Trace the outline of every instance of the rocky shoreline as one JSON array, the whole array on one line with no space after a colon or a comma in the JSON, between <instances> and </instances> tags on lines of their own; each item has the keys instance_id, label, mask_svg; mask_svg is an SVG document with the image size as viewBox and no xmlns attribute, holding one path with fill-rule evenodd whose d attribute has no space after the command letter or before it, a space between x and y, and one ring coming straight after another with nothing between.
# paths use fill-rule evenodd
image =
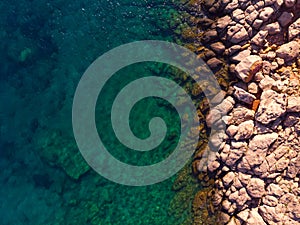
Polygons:
<instances>
[{"instance_id":1,"label":"rocky shoreline","mask_svg":"<svg viewBox=\"0 0 300 225\"><path fill-rule=\"evenodd\" d=\"M198 19L197 23L207 28L200 40L209 49L203 57L213 71L218 71L225 64L230 64L228 70L235 80L224 94L226 98L207 114L207 125L226 129L222 135L212 135L212 147L217 148L218 152L213 152L208 149L196 154L193 166L199 178L207 177L214 181L210 193L212 206L219 211L217 220L219 224L242 225L295 225L300 224L300 58L300 0L268 0L256 1L236 0L232 1L224 0L207 0L201 3L193 3L194 9L200 8L205 9L211 18L207 17ZM194 201L202 197L198 194Z\"/></svg>"}]
</instances>

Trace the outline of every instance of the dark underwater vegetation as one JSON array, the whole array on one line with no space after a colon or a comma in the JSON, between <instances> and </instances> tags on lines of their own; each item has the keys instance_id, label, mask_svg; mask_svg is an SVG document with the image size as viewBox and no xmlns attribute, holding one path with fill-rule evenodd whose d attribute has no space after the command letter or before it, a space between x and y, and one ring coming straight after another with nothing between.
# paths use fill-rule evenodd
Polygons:
<instances>
[{"instance_id":1,"label":"dark underwater vegetation","mask_svg":"<svg viewBox=\"0 0 300 225\"><path fill-rule=\"evenodd\" d=\"M176 224L181 220L172 216L169 210L170 203L175 194L172 188L175 177L151 186L141 187L130 187L116 184L102 177L93 171L82 158L74 140L71 120L73 95L80 78L89 65L100 55L113 48L129 42L148 39L174 41L173 32L169 25L178 15L172 2L165 0L102 0L98 1L92 0L56 0L52 1L38 0L2 0L0 4L0 56L1 60L0 77L0 225L43 224L103 224L107 225L128 224ZM96 118L98 131L113 155L122 161L138 165L144 165L158 162L168 155L176 143L178 132L178 119L172 107L158 99L146 99L138 104L132 115L132 130L143 138L149 135L145 126L147 119L157 115L162 116L170 127L168 131L169 139L153 154L142 154L131 153L120 145L109 128L108 109L117 91L127 82L141 76L157 75L166 77L173 76L165 66L145 63L130 66L118 72L115 78L111 80L98 102ZM153 112L150 107L160 108Z\"/></svg>"}]
</instances>

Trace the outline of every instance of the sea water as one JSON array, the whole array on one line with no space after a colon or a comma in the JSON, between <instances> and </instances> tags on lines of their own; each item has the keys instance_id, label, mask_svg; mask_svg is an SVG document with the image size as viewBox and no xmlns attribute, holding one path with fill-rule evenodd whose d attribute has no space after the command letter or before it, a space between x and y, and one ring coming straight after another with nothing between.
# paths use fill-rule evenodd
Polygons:
<instances>
[{"instance_id":1,"label":"sea water","mask_svg":"<svg viewBox=\"0 0 300 225\"><path fill-rule=\"evenodd\" d=\"M107 225L130 224L176 224L175 219L169 211L170 203L175 193L172 189L174 177L151 186L139 187L124 186L110 181L91 170L81 156L73 136L72 125L72 102L76 87L83 73L96 58L115 47L134 41L143 40L159 40L174 41L173 32L169 25L176 12L170 0L97 0L55 0L51 1L39 0L2 0L0 4L0 56L1 60L0 75L0 187L0 224L6 225L33 224L103 224ZM117 141L110 123L110 111L113 100L122 87L135 79L147 76L173 77L166 65L151 63L140 63L123 68L108 82L98 99L95 116L99 135L112 155L121 161L139 166L148 165L159 162L169 155L177 144L179 128L178 116L172 106L158 98L147 98L135 105L130 116L130 122L133 133L142 140L150 135L147 125L152 117L158 116L164 119L168 128L167 136L163 143L152 151L143 153L132 151Z\"/></svg>"}]
</instances>

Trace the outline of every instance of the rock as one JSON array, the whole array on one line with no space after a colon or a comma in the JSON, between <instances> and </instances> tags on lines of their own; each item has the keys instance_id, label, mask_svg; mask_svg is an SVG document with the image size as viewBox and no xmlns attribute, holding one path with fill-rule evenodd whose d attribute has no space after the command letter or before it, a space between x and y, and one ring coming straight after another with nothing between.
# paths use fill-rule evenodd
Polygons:
<instances>
[{"instance_id":1,"label":"rock","mask_svg":"<svg viewBox=\"0 0 300 225\"><path fill-rule=\"evenodd\" d=\"M267 191L268 195L276 196L277 197L281 197L284 193L282 189L281 189L279 185L271 183L267 188Z\"/></svg>"},{"instance_id":2,"label":"rock","mask_svg":"<svg viewBox=\"0 0 300 225\"><path fill-rule=\"evenodd\" d=\"M285 60L285 62L287 62L291 61L295 59L299 56L300 48L300 44L296 41L292 41L290 42L279 47L279 48L276 52L277 56Z\"/></svg>"},{"instance_id":3,"label":"rock","mask_svg":"<svg viewBox=\"0 0 300 225\"><path fill-rule=\"evenodd\" d=\"M262 218L258 212L254 209L253 209L249 212L249 216L247 221L247 225L267 225Z\"/></svg>"},{"instance_id":4,"label":"rock","mask_svg":"<svg viewBox=\"0 0 300 225\"><path fill-rule=\"evenodd\" d=\"M290 41L299 36L300 36L300 18L298 19L294 22L294 23L290 25L289 30L289 41Z\"/></svg>"},{"instance_id":5,"label":"rock","mask_svg":"<svg viewBox=\"0 0 300 225\"><path fill-rule=\"evenodd\" d=\"M287 99L287 112L300 112L300 97L296 96L289 96Z\"/></svg>"},{"instance_id":6,"label":"rock","mask_svg":"<svg viewBox=\"0 0 300 225\"><path fill-rule=\"evenodd\" d=\"M235 71L238 77L247 83L252 79L253 75L259 71L261 69L262 65L262 59L258 56L254 55L250 55L243 60L236 66Z\"/></svg>"},{"instance_id":7,"label":"rock","mask_svg":"<svg viewBox=\"0 0 300 225\"><path fill-rule=\"evenodd\" d=\"M249 93L243 89L236 86L234 86L235 90L234 95L238 100L247 104L252 104L253 102L256 98L255 96Z\"/></svg>"},{"instance_id":8,"label":"rock","mask_svg":"<svg viewBox=\"0 0 300 225\"><path fill-rule=\"evenodd\" d=\"M263 46L266 41L266 39L268 35L268 31L264 30L259 31L251 40L251 43L256 45L259 46Z\"/></svg>"},{"instance_id":9,"label":"rock","mask_svg":"<svg viewBox=\"0 0 300 225\"><path fill-rule=\"evenodd\" d=\"M253 24L253 27L258 30L261 26L263 24L263 20L259 19L256 19Z\"/></svg>"},{"instance_id":10,"label":"rock","mask_svg":"<svg viewBox=\"0 0 300 225\"><path fill-rule=\"evenodd\" d=\"M273 14L274 13L274 9L271 7L266 7L260 12L259 17L259 18L265 22L268 21Z\"/></svg>"},{"instance_id":11,"label":"rock","mask_svg":"<svg viewBox=\"0 0 300 225\"><path fill-rule=\"evenodd\" d=\"M253 120L254 116L254 111L245 107L241 106L233 109L228 122L230 123L228 124L236 124L238 125L243 122L249 120Z\"/></svg>"},{"instance_id":12,"label":"rock","mask_svg":"<svg viewBox=\"0 0 300 225\"><path fill-rule=\"evenodd\" d=\"M278 134L276 133L266 133L268 134L263 134L254 136L249 142L249 149L254 150L252 151L256 151L259 149L265 151L267 151L271 144L275 142L277 140L278 136Z\"/></svg>"},{"instance_id":13,"label":"rock","mask_svg":"<svg viewBox=\"0 0 300 225\"><path fill-rule=\"evenodd\" d=\"M237 214L237 217L241 219L243 222L247 222L247 221L249 214L249 210L244 210L240 212Z\"/></svg>"},{"instance_id":14,"label":"rock","mask_svg":"<svg viewBox=\"0 0 300 225\"><path fill-rule=\"evenodd\" d=\"M225 51L225 47L223 43L221 42L217 42L210 45L211 48L215 53L220 55L221 54Z\"/></svg>"},{"instance_id":15,"label":"rock","mask_svg":"<svg viewBox=\"0 0 300 225\"><path fill-rule=\"evenodd\" d=\"M212 58L208 60L207 63L209 67L213 70L217 70L220 69L223 64L224 63L220 60L216 58Z\"/></svg>"},{"instance_id":16,"label":"rock","mask_svg":"<svg viewBox=\"0 0 300 225\"><path fill-rule=\"evenodd\" d=\"M235 176L234 172L230 172L228 173L222 178L223 184L227 187L232 183L234 178L235 178Z\"/></svg>"},{"instance_id":17,"label":"rock","mask_svg":"<svg viewBox=\"0 0 300 225\"><path fill-rule=\"evenodd\" d=\"M235 44L240 43L240 42L245 40L249 38L247 30L241 24L237 24L235 25L230 27L227 32L228 40Z\"/></svg>"},{"instance_id":18,"label":"rock","mask_svg":"<svg viewBox=\"0 0 300 225\"><path fill-rule=\"evenodd\" d=\"M263 80L260 81L259 86L263 91L270 90L275 83L275 80L273 79L269 76L265 76Z\"/></svg>"},{"instance_id":19,"label":"rock","mask_svg":"<svg viewBox=\"0 0 300 225\"><path fill-rule=\"evenodd\" d=\"M237 22L241 23L241 19L242 21L245 17L244 11L240 9L237 9L233 11L232 15L232 19L236 22Z\"/></svg>"},{"instance_id":20,"label":"rock","mask_svg":"<svg viewBox=\"0 0 300 225\"><path fill-rule=\"evenodd\" d=\"M246 188L249 195L254 198L261 198L265 193L265 184L263 180L258 178L251 178Z\"/></svg>"},{"instance_id":21,"label":"rock","mask_svg":"<svg viewBox=\"0 0 300 225\"><path fill-rule=\"evenodd\" d=\"M273 224L275 221L275 223L280 221L282 215L278 215L278 213L276 211L275 207L265 206L260 206L259 208L259 212L262 217L265 221L270 221L270 224L272 220Z\"/></svg>"},{"instance_id":22,"label":"rock","mask_svg":"<svg viewBox=\"0 0 300 225\"><path fill-rule=\"evenodd\" d=\"M279 17L278 21L282 27L284 27L288 25L288 24L292 22L294 16L293 13L289 12L291 13L287 12L283 12L281 16Z\"/></svg>"},{"instance_id":23,"label":"rock","mask_svg":"<svg viewBox=\"0 0 300 225\"><path fill-rule=\"evenodd\" d=\"M228 112L232 110L235 103L235 100L230 96L227 97L227 98L222 101L222 103L221 103L217 106L216 107L217 111L218 109L219 111L222 115L226 115Z\"/></svg>"},{"instance_id":24,"label":"rock","mask_svg":"<svg viewBox=\"0 0 300 225\"><path fill-rule=\"evenodd\" d=\"M282 30L280 24L278 22L274 22L274 23L266 25L264 29L264 30L268 31L269 34L272 35L278 34L282 32Z\"/></svg>"},{"instance_id":25,"label":"rock","mask_svg":"<svg viewBox=\"0 0 300 225\"><path fill-rule=\"evenodd\" d=\"M275 197L270 195L266 195L262 200L262 201L265 205L273 207L277 205L278 203L278 199Z\"/></svg>"},{"instance_id":26,"label":"rock","mask_svg":"<svg viewBox=\"0 0 300 225\"><path fill-rule=\"evenodd\" d=\"M262 93L261 98L260 104L257 112L255 116L255 119L259 122L263 124L268 124L273 121L274 121L285 113L286 109L286 96L283 94L279 94L276 92L272 90L267 90Z\"/></svg>"},{"instance_id":27,"label":"rock","mask_svg":"<svg viewBox=\"0 0 300 225\"><path fill-rule=\"evenodd\" d=\"M296 0L284 0L284 3L286 7L290 8L294 6L296 4Z\"/></svg>"},{"instance_id":28,"label":"rock","mask_svg":"<svg viewBox=\"0 0 300 225\"><path fill-rule=\"evenodd\" d=\"M254 7L254 5L253 7L252 5L248 7L246 11L246 17L245 19L248 24L252 24L254 20L258 17L259 13L259 12L256 11Z\"/></svg>"},{"instance_id":29,"label":"rock","mask_svg":"<svg viewBox=\"0 0 300 225\"><path fill-rule=\"evenodd\" d=\"M258 87L256 83L253 82L249 84L248 87L248 92L252 94L257 94L258 92Z\"/></svg>"},{"instance_id":30,"label":"rock","mask_svg":"<svg viewBox=\"0 0 300 225\"><path fill-rule=\"evenodd\" d=\"M218 26L216 26L219 31L223 31L232 21L231 17L227 15L223 17L219 19L218 18L217 25Z\"/></svg>"},{"instance_id":31,"label":"rock","mask_svg":"<svg viewBox=\"0 0 300 225\"><path fill-rule=\"evenodd\" d=\"M232 137L236 134L238 130L238 126L232 125L231 125L227 128L226 133L231 137Z\"/></svg>"},{"instance_id":32,"label":"rock","mask_svg":"<svg viewBox=\"0 0 300 225\"><path fill-rule=\"evenodd\" d=\"M250 121L246 121L242 123L238 126L238 130L236 135L234 137L235 140L239 140L248 139L253 135L254 125L254 123L251 119Z\"/></svg>"},{"instance_id":33,"label":"rock","mask_svg":"<svg viewBox=\"0 0 300 225\"><path fill-rule=\"evenodd\" d=\"M247 49L247 50L242 51L232 56L231 59L232 61L238 63L240 62L247 57L251 55L251 51Z\"/></svg>"}]
</instances>

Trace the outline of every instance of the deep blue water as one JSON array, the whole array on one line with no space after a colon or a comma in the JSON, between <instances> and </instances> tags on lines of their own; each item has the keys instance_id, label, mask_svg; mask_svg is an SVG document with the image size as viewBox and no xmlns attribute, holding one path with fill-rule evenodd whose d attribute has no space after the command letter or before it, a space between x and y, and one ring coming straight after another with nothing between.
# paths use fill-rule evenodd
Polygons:
<instances>
[{"instance_id":1,"label":"deep blue water","mask_svg":"<svg viewBox=\"0 0 300 225\"><path fill-rule=\"evenodd\" d=\"M170 0L104 0L97 1L93 0L56 0L52 1L38 0L2 0L0 4L0 57L1 61L0 74L0 225L41 224L111 224L115 225L122 224L176 224L175 219L168 212L170 202L175 194L172 190L174 177L161 183L145 187L129 187L116 184L100 176L90 169L81 156L74 140L71 121L73 96L79 80L86 69L98 56L115 47L132 41L149 39L173 41L173 32L168 24L175 18L176 12ZM105 130L109 125L108 115L105 110L121 84L140 76L139 74L169 76L168 72L162 72L164 67L155 65L134 65L119 72L119 78L110 81L114 91L108 91L101 97L109 103L104 105L98 104L97 108L102 117L97 117L99 134L104 136L107 146L112 147L112 154L123 161L143 165L159 161L169 153L176 140L169 141L153 155L124 154L125 149ZM156 115L164 116L168 124L172 125L170 135L176 135L178 128L175 123L176 116L169 106L156 99L147 99L132 116L132 121L139 121L140 115L146 118L154 116L145 109L157 106L161 109L156 111ZM147 130L140 127L148 120L143 120L133 125L133 132L143 137L148 135ZM156 69L155 74L151 67Z\"/></svg>"}]
</instances>

